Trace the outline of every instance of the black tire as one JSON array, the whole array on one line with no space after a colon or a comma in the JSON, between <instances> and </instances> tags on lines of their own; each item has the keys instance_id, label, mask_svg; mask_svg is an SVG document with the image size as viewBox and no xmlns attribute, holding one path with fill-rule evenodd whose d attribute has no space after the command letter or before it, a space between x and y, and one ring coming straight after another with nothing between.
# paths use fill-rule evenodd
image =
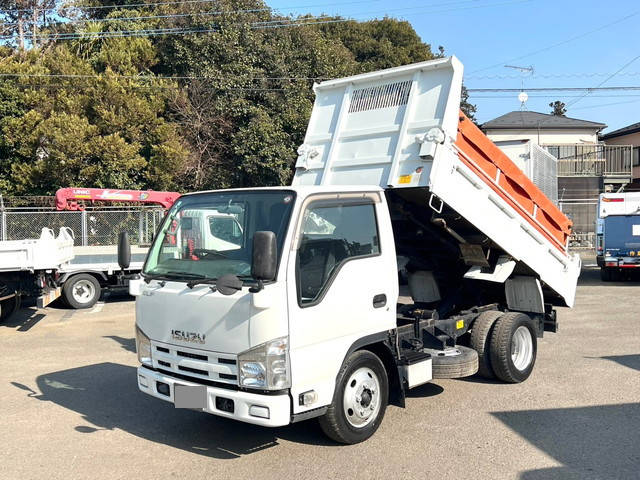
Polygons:
<instances>
[{"instance_id":1,"label":"black tire","mask_svg":"<svg viewBox=\"0 0 640 480\"><path fill-rule=\"evenodd\" d=\"M607 282L611 281L612 279L611 271L610 269L605 267L601 267L600 272L600 277L602 281Z\"/></svg>"},{"instance_id":2,"label":"black tire","mask_svg":"<svg viewBox=\"0 0 640 480\"><path fill-rule=\"evenodd\" d=\"M382 421L385 413L389 395L388 377L383 363L376 355L366 350L361 350L353 353L348 357L338 375L333 400L325 415L319 418L320 425L324 433L334 441L345 444L356 444L368 439L375 433ZM375 417L371 419L369 423L361 427L356 427L351 424L343 407L346 389L355 387L346 383L355 372L363 368L370 369L377 377L380 387L378 398L379 408Z\"/></svg>"},{"instance_id":3,"label":"black tire","mask_svg":"<svg viewBox=\"0 0 640 480\"><path fill-rule=\"evenodd\" d=\"M66 280L63 287L63 291L64 301L71 307L75 309L84 309L92 307L99 300L101 293L101 286L97 279L92 275L84 273L75 275ZM74 295L74 289L84 288L88 291L92 291L91 295L87 297L86 301L80 301L78 295Z\"/></svg>"},{"instance_id":4,"label":"black tire","mask_svg":"<svg viewBox=\"0 0 640 480\"><path fill-rule=\"evenodd\" d=\"M533 322L526 314L515 312L509 312L502 315L495 324L491 335L490 344L491 364L496 377L501 380L508 383L520 383L527 379L530 375L534 367L537 353L537 341L536 328ZM529 332L528 343L530 339L531 356L527 363L519 368L514 363L512 356L514 345L514 336L520 327L526 328Z\"/></svg>"},{"instance_id":5,"label":"black tire","mask_svg":"<svg viewBox=\"0 0 640 480\"><path fill-rule=\"evenodd\" d=\"M491 379L495 378L495 374L491 365L490 350L490 339L493 328L496 322L503 312L497 311L487 311L480 314L473 323L470 336L470 347L478 353L478 374L485 378Z\"/></svg>"},{"instance_id":6,"label":"black tire","mask_svg":"<svg viewBox=\"0 0 640 480\"><path fill-rule=\"evenodd\" d=\"M460 378L474 375L478 370L478 353L471 348L460 346L455 347L460 353L457 355L439 355L437 354L432 356L432 377L435 379Z\"/></svg>"},{"instance_id":7,"label":"black tire","mask_svg":"<svg viewBox=\"0 0 640 480\"><path fill-rule=\"evenodd\" d=\"M3 322L7 320L20 308L21 304L21 296L17 294L13 297L8 299L3 300L0 304L0 322Z\"/></svg>"}]
</instances>

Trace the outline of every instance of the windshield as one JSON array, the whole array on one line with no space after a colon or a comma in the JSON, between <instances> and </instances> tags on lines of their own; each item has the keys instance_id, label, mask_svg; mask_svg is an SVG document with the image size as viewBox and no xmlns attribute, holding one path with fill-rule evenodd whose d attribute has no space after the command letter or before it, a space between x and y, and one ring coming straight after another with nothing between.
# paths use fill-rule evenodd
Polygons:
<instances>
[{"instance_id":1,"label":"windshield","mask_svg":"<svg viewBox=\"0 0 640 480\"><path fill-rule=\"evenodd\" d=\"M248 280L251 276L252 242L255 231L273 231L276 235L279 259L294 201L294 193L289 191L227 191L229 192L199 194L180 198L168 213L150 250L143 272L147 275L163 275L190 280L196 278L216 279L229 273Z\"/></svg>"}]
</instances>

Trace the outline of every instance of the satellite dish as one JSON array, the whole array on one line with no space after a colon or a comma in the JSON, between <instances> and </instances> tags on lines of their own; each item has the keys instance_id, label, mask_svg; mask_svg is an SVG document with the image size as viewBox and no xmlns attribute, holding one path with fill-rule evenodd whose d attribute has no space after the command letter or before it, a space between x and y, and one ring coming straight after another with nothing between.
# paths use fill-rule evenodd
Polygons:
<instances>
[{"instance_id":1,"label":"satellite dish","mask_svg":"<svg viewBox=\"0 0 640 480\"><path fill-rule=\"evenodd\" d=\"M525 103L528 99L528 94L524 92L522 92L518 95L518 99L521 103Z\"/></svg>"}]
</instances>

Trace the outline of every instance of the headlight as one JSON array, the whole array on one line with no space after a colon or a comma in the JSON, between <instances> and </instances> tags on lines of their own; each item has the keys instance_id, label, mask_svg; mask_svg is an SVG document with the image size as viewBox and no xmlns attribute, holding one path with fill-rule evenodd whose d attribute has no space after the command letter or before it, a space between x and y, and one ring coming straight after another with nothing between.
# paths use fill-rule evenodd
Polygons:
<instances>
[{"instance_id":1,"label":"headlight","mask_svg":"<svg viewBox=\"0 0 640 480\"><path fill-rule=\"evenodd\" d=\"M136 348L139 362L143 364L151 366L152 364L152 352L150 340L139 328L136 324L135 330L136 332Z\"/></svg>"},{"instance_id":2,"label":"headlight","mask_svg":"<svg viewBox=\"0 0 640 480\"><path fill-rule=\"evenodd\" d=\"M239 354L238 359L240 378L240 385L245 387L275 390L289 388L291 384L289 370L288 347L288 337L282 337L257 346L251 349Z\"/></svg>"}]
</instances>

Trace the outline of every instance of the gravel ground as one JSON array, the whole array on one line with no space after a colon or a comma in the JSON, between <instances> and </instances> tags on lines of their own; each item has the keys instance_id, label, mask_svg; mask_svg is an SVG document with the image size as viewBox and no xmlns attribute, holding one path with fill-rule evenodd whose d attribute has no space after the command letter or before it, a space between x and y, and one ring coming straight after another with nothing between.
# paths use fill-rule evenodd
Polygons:
<instances>
[{"instance_id":1,"label":"gravel ground","mask_svg":"<svg viewBox=\"0 0 640 480\"><path fill-rule=\"evenodd\" d=\"M575 309L559 309L560 333L546 335L539 343L537 364L532 376L524 384L508 385L484 381L474 377L463 380L438 380L412 391L405 409L390 406L379 432L366 443L353 446L337 446L324 438L314 420L274 430L239 423L192 411L175 410L172 406L137 392L135 370L136 360L133 336L134 304L127 299L112 299L87 311L28 308L0 327L0 394L2 409L0 420L1 479L126 478L130 479L163 478L215 479L232 478L354 478L593 479L640 479L640 281L602 284L596 269L586 266L581 278Z\"/></svg>"}]
</instances>

